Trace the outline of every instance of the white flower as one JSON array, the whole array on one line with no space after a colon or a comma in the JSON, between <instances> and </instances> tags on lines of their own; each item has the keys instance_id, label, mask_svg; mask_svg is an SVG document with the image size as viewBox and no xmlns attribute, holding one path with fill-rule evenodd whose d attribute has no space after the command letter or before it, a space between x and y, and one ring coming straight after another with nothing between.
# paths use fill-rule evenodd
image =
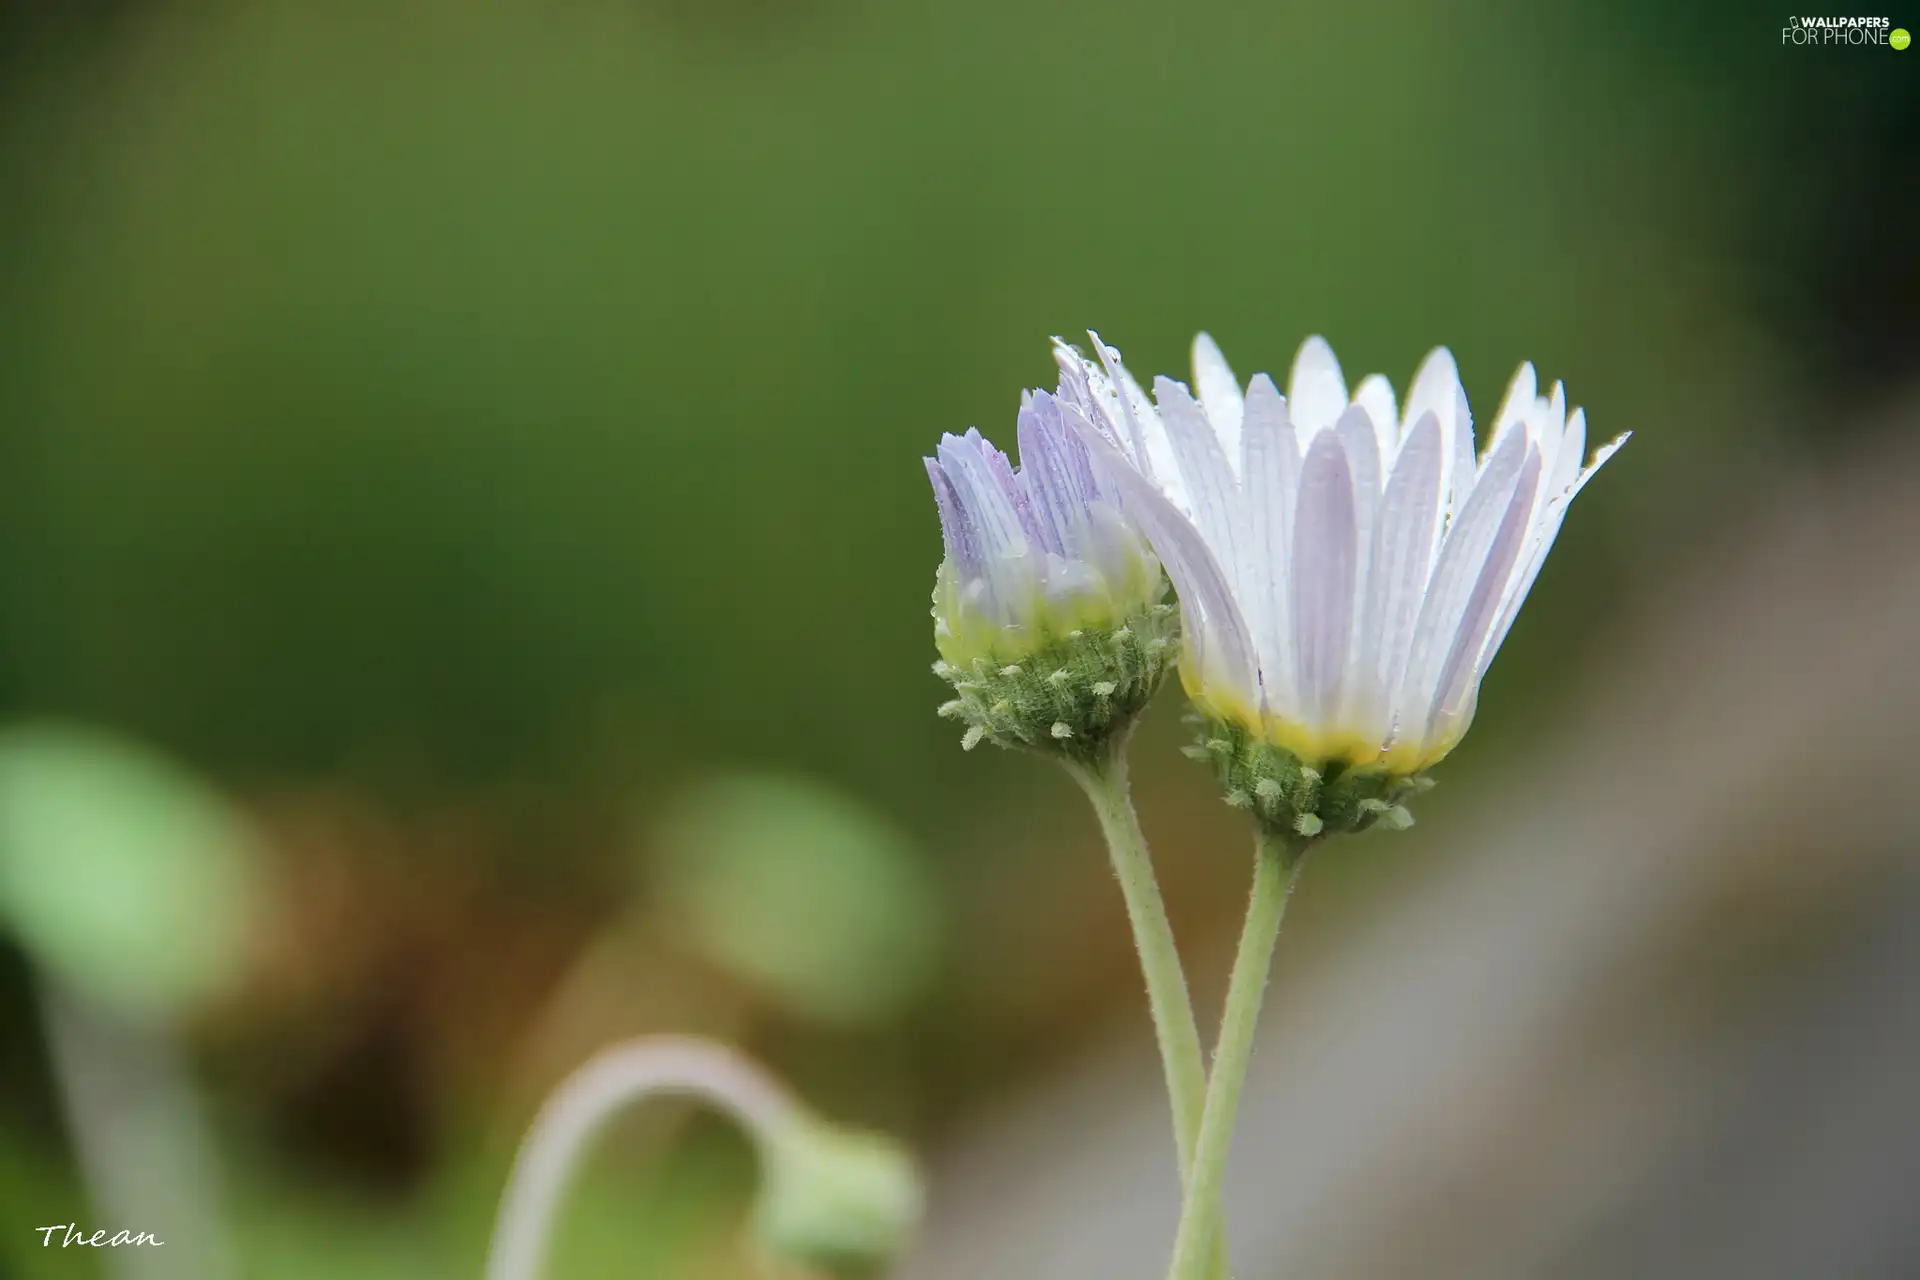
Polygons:
<instances>
[{"instance_id":1,"label":"white flower","mask_svg":"<svg viewBox=\"0 0 1920 1280\"><path fill-rule=\"evenodd\" d=\"M1585 466L1585 414L1568 410L1560 383L1542 398L1530 363L1515 375L1483 453L1476 459L1470 412L1450 353L1431 352L1414 378L1403 414L1386 379L1369 376L1350 398L1332 349L1315 336L1297 354L1285 398L1265 373L1243 389L1208 335L1193 343L1194 387L1156 378L1152 404L1109 347L1092 334L1098 363L1057 342L1066 420L1085 436L1174 579L1184 615L1183 682L1199 710L1313 764L1380 765L1393 775L1413 775L1448 754L1469 727L1482 677L1509 630L1556 536L1570 500L1627 436L1601 448Z\"/></svg>"},{"instance_id":2,"label":"white flower","mask_svg":"<svg viewBox=\"0 0 1920 1280\"><path fill-rule=\"evenodd\" d=\"M974 430L944 437L934 458L924 459L937 501L945 547L935 591L936 643L944 660L964 669L984 657L1011 663L1083 629L1111 630L1158 604L1165 591L1165 579L1143 533L1121 513L1118 493L1094 470L1085 443L1064 425L1058 400L1042 391L1023 395L1017 430L1023 465L1017 472L1004 454Z\"/></svg>"}]
</instances>

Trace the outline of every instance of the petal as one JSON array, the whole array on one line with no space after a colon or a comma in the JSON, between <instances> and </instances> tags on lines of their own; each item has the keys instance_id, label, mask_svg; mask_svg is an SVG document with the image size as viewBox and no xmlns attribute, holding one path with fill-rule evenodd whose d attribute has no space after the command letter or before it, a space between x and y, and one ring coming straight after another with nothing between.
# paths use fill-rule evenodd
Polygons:
<instances>
[{"instance_id":1,"label":"petal","mask_svg":"<svg viewBox=\"0 0 1920 1280\"><path fill-rule=\"evenodd\" d=\"M1107 387L1105 399L1114 406L1129 438L1134 441L1136 459L1143 474L1160 488L1176 506L1190 513L1189 497L1181 485L1176 461L1165 429L1143 390L1123 364L1119 350L1104 343L1094 331L1088 333L1103 366ZM1096 381L1096 393L1101 389Z\"/></svg>"},{"instance_id":2,"label":"petal","mask_svg":"<svg viewBox=\"0 0 1920 1280\"><path fill-rule=\"evenodd\" d=\"M1583 469L1567 494L1568 503L1582 490L1604 464L1616 454L1632 436L1632 432L1624 432L1613 440L1597 449L1588 465Z\"/></svg>"},{"instance_id":3,"label":"petal","mask_svg":"<svg viewBox=\"0 0 1920 1280\"><path fill-rule=\"evenodd\" d=\"M1204 692L1226 693L1250 706L1257 706L1258 684L1247 628L1227 580L1196 528L1153 482L1144 477L1119 448L1098 431L1084 426L1082 438L1093 458L1096 470L1122 492L1129 514L1147 536L1179 593L1189 674ZM1076 416L1068 415L1067 422L1074 426Z\"/></svg>"},{"instance_id":4,"label":"petal","mask_svg":"<svg viewBox=\"0 0 1920 1280\"><path fill-rule=\"evenodd\" d=\"M1437 542L1443 509L1442 490L1445 450L1438 418L1429 410L1413 425L1393 464L1374 529L1368 563L1365 603L1360 613L1362 641L1374 655L1373 667L1359 669L1358 688L1349 687L1350 726L1372 743L1383 743L1391 725L1392 701L1404 673Z\"/></svg>"},{"instance_id":5,"label":"petal","mask_svg":"<svg viewBox=\"0 0 1920 1280\"><path fill-rule=\"evenodd\" d=\"M1345 697L1351 701L1363 672L1370 676L1377 654L1377 636L1360 627L1357 604L1366 599L1371 569L1366 551L1371 548L1373 529L1381 503L1381 460L1377 436L1368 410L1356 402L1344 411L1336 428L1348 460L1352 480L1356 557L1353 585L1355 629L1349 649L1348 670L1342 682ZM1335 708L1345 728L1344 705Z\"/></svg>"},{"instance_id":6,"label":"petal","mask_svg":"<svg viewBox=\"0 0 1920 1280\"><path fill-rule=\"evenodd\" d=\"M1584 459L1586 434L1584 411L1577 408L1568 420L1555 454L1551 473L1546 488L1550 496L1564 495L1577 479Z\"/></svg>"},{"instance_id":7,"label":"petal","mask_svg":"<svg viewBox=\"0 0 1920 1280\"><path fill-rule=\"evenodd\" d=\"M1457 405L1457 419L1462 425L1452 438L1453 456L1450 469L1451 483L1448 493L1448 523L1458 517L1476 482L1475 438L1472 430L1470 413L1462 390Z\"/></svg>"},{"instance_id":8,"label":"petal","mask_svg":"<svg viewBox=\"0 0 1920 1280\"><path fill-rule=\"evenodd\" d=\"M1532 443L1542 452L1542 469L1539 477L1535 519L1536 529L1547 497L1564 489L1556 490L1552 485L1561 460L1569 425L1567 416L1564 384L1556 382L1547 398L1536 398L1533 411L1528 417L1525 425Z\"/></svg>"},{"instance_id":9,"label":"petal","mask_svg":"<svg viewBox=\"0 0 1920 1280\"><path fill-rule=\"evenodd\" d=\"M1606 461L1624 445L1632 433L1625 433L1596 451L1593 460L1564 490L1550 490L1548 499L1536 516L1535 527L1521 566L1510 585L1501 609L1501 615L1481 660L1483 670L1490 664L1510 631L1525 600L1545 563L1572 500ZM1577 461L1584 444L1584 414L1577 410L1569 424L1567 444L1563 447L1562 458L1571 457Z\"/></svg>"},{"instance_id":10,"label":"petal","mask_svg":"<svg viewBox=\"0 0 1920 1280\"><path fill-rule=\"evenodd\" d=\"M1395 394L1390 383L1383 375L1373 374L1364 379L1353 395L1353 402L1365 408L1374 426L1378 441L1378 452L1381 459L1390 461L1400 441L1400 424Z\"/></svg>"},{"instance_id":11,"label":"petal","mask_svg":"<svg viewBox=\"0 0 1920 1280\"><path fill-rule=\"evenodd\" d=\"M1482 461L1491 456L1504 441L1507 434L1516 427L1526 422L1536 415L1537 385L1536 372L1531 362L1523 362L1511 380L1495 419Z\"/></svg>"},{"instance_id":12,"label":"petal","mask_svg":"<svg viewBox=\"0 0 1920 1280\"><path fill-rule=\"evenodd\" d=\"M1299 430L1313 432L1333 424L1349 402L1339 365L1329 344L1317 334L1308 338L1298 351L1291 371L1288 395L1291 417Z\"/></svg>"},{"instance_id":13,"label":"petal","mask_svg":"<svg viewBox=\"0 0 1920 1280\"><path fill-rule=\"evenodd\" d=\"M1017 420L1017 440L1022 463L1019 476L1033 519L1037 541L1050 552L1069 555L1088 504L1097 498L1082 446L1069 435L1061 419L1058 401L1042 391L1028 396Z\"/></svg>"},{"instance_id":14,"label":"petal","mask_svg":"<svg viewBox=\"0 0 1920 1280\"><path fill-rule=\"evenodd\" d=\"M1414 630L1406 671L1394 701L1394 742L1424 744L1435 691L1467 604L1509 507L1528 449L1523 433L1513 433L1492 456L1448 529L1429 581Z\"/></svg>"},{"instance_id":15,"label":"petal","mask_svg":"<svg viewBox=\"0 0 1920 1280\"><path fill-rule=\"evenodd\" d=\"M1042 534L1032 510L1025 486L1020 483L1017 472L1008 456L988 440L975 428L969 428L967 437L985 460L994 480L1006 496L1020 523L1023 535L1029 542L1040 543Z\"/></svg>"},{"instance_id":16,"label":"petal","mask_svg":"<svg viewBox=\"0 0 1920 1280\"><path fill-rule=\"evenodd\" d=\"M1054 338L1054 355L1061 372L1060 396L1064 402L1078 408L1082 415L1146 477L1163 488L1178 507L1185 510L1188 502L1160 422L1135 381L1120 362L1118 352L1099 342L1097 334L1089 333L1101 355L1101 362L1091 361L1061 339Z\"/></svg>"},{"instance_id":17,"label":"petal","mask_svg":"<svg viewBox=\"0 0 1920 1280\"><path fill-rule=\"evenodd\" d=\"M1444 445L1443 490L1447 519L1451 520L1470 492L1475 471L1472 417L1453 356L1442 346L1429 353L1414 378L1406 404L1405 419L1408 424L1417 423L1423 413L1432 411L1438 419Z\"/></svg>"},{"instance_id":18,"label":"petal","mask_svg":"<svg viewBox=\"0 0 1920 1280\"><path fill-rule=\"evenodd\" d=\"M1053 402L1059 411L1061 424L1074 452L1076 469L1085 468L1080 477L1094 499L1116 506L1120 504L1119 492L1112 482L1104 466L1096 465L1087 441L1096 434L1124 456L1124 450L1108 431L1108 424L1098 418L1090 418L1080 403L1069 397L1056 397Z\"/></svg>"},{"instance_id":19,"label":"petal","mask_svg":"<svg viewBox=\"0 0 1920 1280\"><path fill-rule=\"evenodd\" d=\"M1346 407L1335 427L1348 458L1354 501L1357 547L1369 546L1373 521L1380 503L1382 466L1377 437L1369 415L1363 407L1356 404ZM1363 557L1357 562L1356 591L1364 590L1365 561Z\"/></svg>"},{"instance_id":20,"label":"petal","mask_svg":"<svg viewBox=\"0 0 1920 1280\"><path fill-rule=\"evenodd\" d=\"M1011 500L1016 496L1018 489L1015 469L1006 454L994 445L976 428L969 428L966 438L985 460L996 481Z\"/></svg>"},{"instance_id":21,"label":"petal","mask_svg":"<svg viewBox=\"0 0 1920 1280\"><path fill-rule=\"evenodd\" d=\"M1530 447L1478 577L1469 593L1440 672L1428 720L1428 738L1441 744L1452 743L1464 729L1484 668L1481 659L1533 519L1542 461L1538 448Z\"/></svg>"},{"instance_id":22,"label":"petal","mask_svg":"<svg viewBox=\"0 0 1920 1280\"><path fill-rule=\"evenodd\" d=\"M951 479L935 458L924 458L924 463L935 494L946 554L963 574L978 574L984 570L984 561L979 534L971 515L958 493Z\"/></svg>"},{"instance_id":23,"label":"petal","mask_svg":"<svg viewBox=\"0 0 1920 1280\"><path fill-rule=\"evenodd\" d=\"M1238 534L1241 518L1239 489L1221 446L1200 406L1193 400L1185 386L1161 376L1154 381L1155 397L1186 492L1190 495L1192 520L1230 580L1244 562L1238 551L1244 539Z\"/></svg>"},{"instance_id":24,"label":"petal","mask_svg":"<svg viewBox=\"0 0 1920 1280\"><path fill-rule=\"evenodd\" d=\"M1409 424L1417 422L1421 414L1431 411L1438 417L1444 438L1450 440L1456 426L1448 417L1454 410L1461 386L1455 361L1447 347L1437 347L1426 356L1416 373L1410 387L1404 417Z\"/></svg>"},{"instance_id":25,"label":"petal","mask_svg":"<svg viewBox=\"0 0 1920 1280\"><path fill-rule=\"evenodd\" d=\"M1078 350L1056 335L1052 340L1054 358L1060 374L1058 397L1063 403L1075 406L1088 418L1089 423L1111 437L1113 443L1125 450L1131 445L1112 433L1117 424L1111 421L1096 406L1091 380L1090 364ZM1091 371L1097 371L1097 366L1092 366Z\"/></svg>"},{"instance_id":26,"label":"petal","mask_svg":"<svg viewBox=\"0 0 1920 1280\"><path fill-rule=\"evenodd\" d=\"M1301 463L1298 442L1286 402L1266 373L1254 377L1245 400L1242 471L1248 536L1246 558L1247 569L1236 592L1257 644L1266 712L1297 720L1288 591L1295 500Z\"/></svg>"},{"instance_id":27,"label":"petal","mask_svg":"<svg viewBox=\"0 0 1920 1280\"><path fill-rule=\"evenodd\" d=\"M1327 729L1336 713L1351 635L1357 550L1353 475L1338 432L1330 428L1315 436L1303 463L1297 509L1290 583L1300 708L1310 728Z\"/></svg>"},{"instance_id":28,"label":"petal","mask_svg":"<svg viewBox=\"0 0 1920 1280\"><path fill-rule=\"evenodd\" d=\"M944 436L938 450L939 462L954 486L959 499L971 514L979 536L981 557L988 564L1001 557L1023 553L1026 543L1026 532L1012 497L1003 481L1004 457L995 464L996 451L974 430L965 437Z\"/></svg>"},{"instance_id":29,"label":"petal","mask_svg":"<svg viewBox=\"0 0 1920 1280\"><path fill-rule=\"evenodd\" d=\"M1346 407L1336 421L1335 427L1350 461L1355 495L1363 502L1369 492L1376 501L1381 491L1383 460L1375 427L1369 410L1357 402Z\"/></svg>"},{"instance_id":30,"label":"petal","mask_svg":"<svg viewBox=\"0 0 1920 1280\"><path fill-rule=\"evenodd\" d=\"M1244 410L1244 399L1240 386L1216 343L1203 331L1194 340L1191 355L1195 390L1230 466L1237 468L1241 457L1241 429Z\"/></svg>"},{"instance_id":31,"label":"petal","mask_svg":"<svg viewBox=\"0 0 1920 1280\"><path fill-rule=\"evenodd\" d=\"M1099 482L1086 448L1072 423L1084 425L1085 419L1076 406L1039 391L1031 393L1020 420L1021 479L1037 521L1043 524L1048 551L1046 577L1048 589L1057 595L1090 592L1101 586L1116 587L1136 579L1147 553L1144 534L1121 514L1119 492Z\"/></svg>"}]
</instances>

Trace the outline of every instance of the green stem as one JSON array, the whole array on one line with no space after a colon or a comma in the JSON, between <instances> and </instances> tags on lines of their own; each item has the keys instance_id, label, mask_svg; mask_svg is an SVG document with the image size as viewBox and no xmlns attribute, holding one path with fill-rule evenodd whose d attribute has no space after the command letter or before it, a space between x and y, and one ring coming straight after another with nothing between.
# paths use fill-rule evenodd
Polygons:
<instances>
[{"instance_id":1,"label":"green stem","mask_svg":"<svg viewBox=\"0 0 1920 1280\"><path fill-rule=\"evenodd\" d=\"M1124 742L1116 741L1107 759L1091 765L1068 761L1066 766L1091 799L1108 845L1113 869L1120 884L1140 958L1171 1103L1182 1185L1187 1187L1201 1124L1207 1086L1204 1061L1195 1015L1174 938L1143 833L1132 803Z\"/></svg>"},{"instance_id":2,"label":"green stem","mask_svg":"<svg viewBox=\"0 0 1920 1280\"><path fill-rule=\"evenodd\" d=\"M1182 1189L1188 1196L1207 1090L1205 1062L1189 991L1144 836L1131 800L1124 734L1113 742L1106 758L1091 766L1068 761L1066 766L1087 793L1098 816L1125 901L1141 962L1171 1105ZM1229 1269L1224 1246L1209 1249L1206 1274L1210 1280L1225 1280Z\"/></svg>"},{"instance_id":3,"label":"green stem","mask_svg":"<svg viewBox=\"0 0 1920 1280\"><path fill-rule=\"evenodd\" d=\"M1205 1280L1215 1239L1225 1242L1220 1200L1232 1137L1271 961L1288 902L1306 861L1307 841L1263 832L1256 840L1256 867L1248 912L1231 976L1224 1015L1201 1121L1192 1175L1179 1226L1169 1280Z\"/></svg>"}]
</instances>

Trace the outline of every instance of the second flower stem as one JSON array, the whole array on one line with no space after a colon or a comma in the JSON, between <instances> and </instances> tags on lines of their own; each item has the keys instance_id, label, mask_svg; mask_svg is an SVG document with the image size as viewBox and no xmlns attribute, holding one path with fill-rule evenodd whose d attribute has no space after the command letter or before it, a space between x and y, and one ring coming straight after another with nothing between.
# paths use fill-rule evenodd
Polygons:
<instances>
[{"instance_id":1,"label":"second flower stem","mask_svg":"<svg viewBox=\"0 0 1920 1280\"><path fill-rule=\"evenodd\" d=\"M1248 912L1231 976L1222 1026L1206 1097L1169 1280L1205 1280L1215 1239L1225 1242L1220 1201L1232 1136L1271 963L1285 911L1306 860L1307 841L1264 831L1257 839L1255 874Z\"/></svg>"},{"instance_id":2,"label":"second flower stem","mask_svg":"<svg viewBox=\"0 0 1920 1280\"><path fill-rule=\"evenodd\" d=\"M1123 895L1141 961L1149 1003L1170 1096L1182 1186L1188 1186L1205 1104L1207 1079L1196 1019L1168 916L1131 798L1124 741L1116 741L1106 758L1093 765L1069 762L1067 767L1086 792L1096 811Z\"/></svg>"},{"instance_id":3,"label":"second flower stem","mask_svg":"<svg viewBox=\"0 0 1920 1280\"><path fill-rule=\"evenodd\" d=\"M1190 1202L1192 1175L1207 1090L1206 1066L1188 986L1145 839L1131 799L1125 735L1119 735L1097 763L1065 762L1092 802L1108 845L1113 869L1120 884L1140 959L1171 1104L1184 1206ZM1223 1242L1207 1247L1204 1275L1211 1280L1224 1280L1228 1273L1227 1253Z\"/></svg>"}]
</instances>

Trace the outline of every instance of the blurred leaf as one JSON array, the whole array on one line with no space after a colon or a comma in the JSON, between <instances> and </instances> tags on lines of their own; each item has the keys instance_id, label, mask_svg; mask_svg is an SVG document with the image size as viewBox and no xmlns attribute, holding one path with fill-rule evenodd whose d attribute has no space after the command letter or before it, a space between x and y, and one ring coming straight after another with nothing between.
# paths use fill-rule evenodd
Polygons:
<instances>
[{"instance_id":1,"label":"blurred leaf","mask_svg":"<svg viewBox=\"0 0 1920 1280\"><path fill-rule=\"evenodd\" d=\"M0 733L0 917L39 964L117 1010L146 1018L179 1012L209 995L238 966L251 898L248 840L238 815L212 790L162 757L117 737L70 725L41 724Z\"/></svg>"},{"instance_id":2,"label":"blurred leaf","mask_svg":"<svg viewBox=\"0 0 1920 1280\"><path fill-rule=\"evenodd\" d=\"M709 957L753 981L798 1012L823 1019L856 1021L889 1013L917 993L933 970L943 922L938 894L921 851L889 823L851 799L811 783L788 778L740 776L708 782L688 795L667 814L654 835L658 882L666 908Z\"/></svg>"}]
</instances>

